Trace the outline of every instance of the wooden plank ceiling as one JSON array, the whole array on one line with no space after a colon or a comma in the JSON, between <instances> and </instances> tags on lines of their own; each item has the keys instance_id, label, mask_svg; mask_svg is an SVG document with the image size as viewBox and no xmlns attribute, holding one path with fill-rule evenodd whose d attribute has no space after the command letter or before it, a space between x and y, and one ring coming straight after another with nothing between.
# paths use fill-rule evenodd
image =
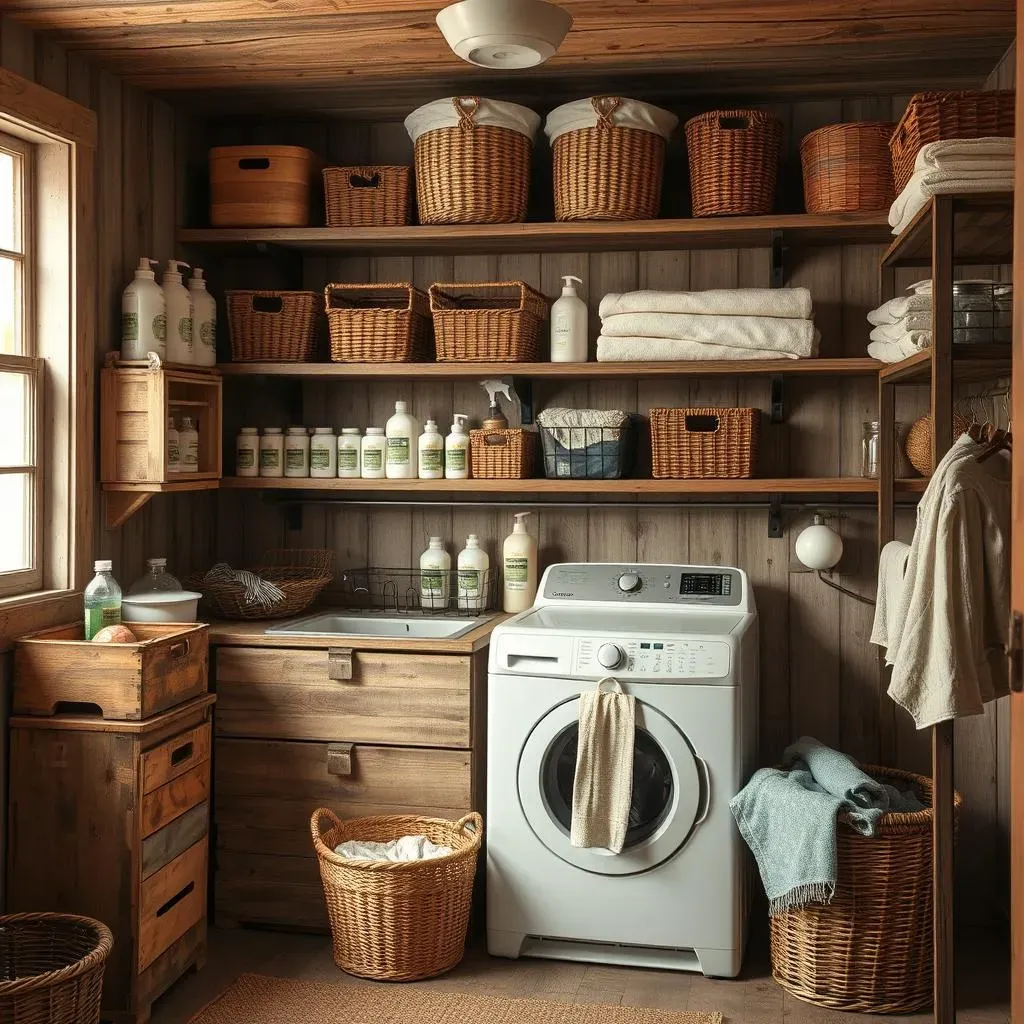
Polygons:
<instances>
[{"instance_id":1,"label":"wooden plank ceiling","mask_svg":"<svg viewBox=\"0 0 1024 1024\"><path fill-rule=\"evenodd\" d=\"M300 106L343 113L344 108L395 109L452 92L486 91L495 95L546 98L640 88L647 94L797 92L898 91L981 82L1013 38L1014 0L608 0L561 0L576 22L557 56L542 68L508 77L465 65L449 51L433 20L442 0L131 0L3 0L2 10L71 49L87 51L98 62L143 88L209 102L236 97L251 109L255 97L270 107Z\"/></svg>"}]
</instances>

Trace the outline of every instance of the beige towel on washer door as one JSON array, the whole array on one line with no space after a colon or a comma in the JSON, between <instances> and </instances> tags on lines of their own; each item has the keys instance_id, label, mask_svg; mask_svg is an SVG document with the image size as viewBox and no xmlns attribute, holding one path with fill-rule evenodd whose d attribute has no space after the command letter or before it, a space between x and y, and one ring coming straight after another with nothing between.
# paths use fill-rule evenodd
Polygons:
<instances>
[{"instance_id":1,"label":"beige towel on washer door","mask_svg":"<svg viewBox=\"0 0 1024 1024\"><path fill-rule=\"evenodd\" d=\"M594 691L580 694L578 749L574 783L570 842L574 848L606 848L615 854L622 851L627 830L631 797L635 726L635 697L624 693L618 680L608 677L600 681ZM612 689L604 690L607 683Z\"/></svg>"}]
</instances>

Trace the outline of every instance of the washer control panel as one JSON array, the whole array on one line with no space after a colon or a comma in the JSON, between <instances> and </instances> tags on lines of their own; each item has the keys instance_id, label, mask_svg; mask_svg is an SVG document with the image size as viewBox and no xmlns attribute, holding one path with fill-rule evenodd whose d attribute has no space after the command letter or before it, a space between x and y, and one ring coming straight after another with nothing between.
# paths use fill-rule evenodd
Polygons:
<instances>
[{"instance_id":1,"label":"washer control panel","mask_svg":"<svg viewBox=\"0 0 1024 1024\"><path fill-rule=\"evenodd\" d=\"M553 565L545 572L541 598L546 602L578 601L671 606L703 606L737 608L747 601L745 577L738 569L727 567L582 563Z\"/></svg>"},{"instance_id":2,"label":"washer control panel","mask_svg":"<svg viewBox=\"0 0 1024 1024\"><path fill-rule=\"evenodd\" d=\"M683 679L687 678L718 679L728 676L730 669L730 647L727 643L711 640L684 640L652 637L651 639L581 639L577 641L572 675L593 676L607 673L622 676Z\"/></svg>"}]
</instances>

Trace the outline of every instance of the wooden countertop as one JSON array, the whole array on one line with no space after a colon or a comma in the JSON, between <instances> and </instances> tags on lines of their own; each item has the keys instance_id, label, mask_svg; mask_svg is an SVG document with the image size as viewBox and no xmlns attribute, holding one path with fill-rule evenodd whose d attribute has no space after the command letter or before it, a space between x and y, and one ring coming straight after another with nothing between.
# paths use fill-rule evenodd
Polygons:
<instances>
[{"instance_id":1,"label":"wooden countertop","mask_svg":"<svg viewBox=\"0 0 1024 1024\"><path fill-rule=\"evenodd\" d=\"M343 647L353 650L402 651L430 653L471 654L487 646L491 632L495 626L509 616L503 613L496 613L468 633L452 639L348 636L341 637L267 636L264 631L275 623L271 620L231 621L210 621L209 626L209 642L211 646L259 646L281 648L312 648Z\"/></svg>"}]
</instances>

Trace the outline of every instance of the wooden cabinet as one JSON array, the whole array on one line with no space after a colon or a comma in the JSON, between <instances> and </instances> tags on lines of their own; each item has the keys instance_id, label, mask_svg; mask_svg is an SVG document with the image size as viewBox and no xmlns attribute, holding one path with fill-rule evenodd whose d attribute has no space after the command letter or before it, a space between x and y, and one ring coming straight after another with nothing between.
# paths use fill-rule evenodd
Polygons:
<instances>
[{"instance_id":1,"label":"wooden cabinet","mask_svg":"<svg viewBox=\"0 0 1024 1024\"><path fill-rule=\"evenodd\" d=\"M205 958L212 695L206 695L139 722L113 721L92 717L13 717L10 740L10 819L8 865L8 907L9 911L50 910L85 914L103 920L115 934L115 945L104 974L103 1019L142 1024L149 1018L151 1003L191 966L200 965Z\"/></svg>"}]
</instances>

